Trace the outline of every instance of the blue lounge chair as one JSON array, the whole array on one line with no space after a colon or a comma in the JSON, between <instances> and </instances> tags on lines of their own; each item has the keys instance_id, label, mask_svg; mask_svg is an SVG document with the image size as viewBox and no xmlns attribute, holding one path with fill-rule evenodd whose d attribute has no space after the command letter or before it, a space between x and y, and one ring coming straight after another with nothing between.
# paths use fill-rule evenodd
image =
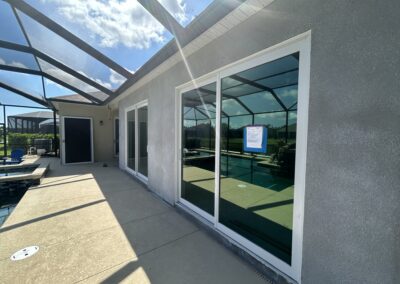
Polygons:
<instances>
[{"instance_id":1,"label":"blue lounge chair","mask_svg":"<svg viewBox=\"0 0 400 284\"><path fill-rule=\"evenodd\" d=\"M6 160L5 164L17 164L21 162L22 162L22 158L24 154L24 153L23 149L13 149L11 152L11 159Z\"/></svg>"}]
</instances>

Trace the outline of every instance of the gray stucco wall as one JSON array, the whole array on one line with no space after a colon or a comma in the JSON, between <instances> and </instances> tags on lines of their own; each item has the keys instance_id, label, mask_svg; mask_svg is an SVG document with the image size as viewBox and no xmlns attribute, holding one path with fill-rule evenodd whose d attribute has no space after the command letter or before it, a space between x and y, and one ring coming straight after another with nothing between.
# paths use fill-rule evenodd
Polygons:
<instances>
[{"instance_id":1,"label":"gray stucco wall","mask_svg":"<svg viewBox=\"0 0 400 284\"><path fill-rule=\"evenodd\" d=\"M400 283L400 102L400 0L362 1L277 0L265 9L189 57L188 62L194 77L198 77L216 69L309 30L312 30L311 70L306 184L302 278L302 283ZM167 201L173 204L176 193L175 144L175 87L190 80L184 65L179 63L153 81L120 102L120 117L123 118L123 108L146 98L149 102L149 187ZM124 165L124 122L121 126L121 164Z\"/></svg>"}]
</instances>

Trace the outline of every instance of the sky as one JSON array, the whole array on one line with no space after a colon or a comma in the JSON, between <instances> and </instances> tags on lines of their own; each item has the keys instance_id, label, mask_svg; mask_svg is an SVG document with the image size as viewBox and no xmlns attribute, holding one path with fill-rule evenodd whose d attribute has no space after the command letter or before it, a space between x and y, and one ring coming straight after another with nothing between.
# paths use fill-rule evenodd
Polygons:
<instances>
[{"instance_id":1,"label":"sky","mask_svg":"<svg viewBox=\"0 0 400 284\"><path fill-rule=\"evenodd\" d=\"M137 1L129 0L26 0L26 2L122 66L131 73L135 72L174 37L149 13ZM125 81L124 77L87 54L21 12L17 11L25 28L32 46L63 63L78 72L111 90L116 89ZM213 0L158 0L166 9L184 28L210 4ZM27 43L8 4L0 0L0 40L26 45ZM10 84L16 84L20 89L42 97L44 91L38 91L38 81L41 85L41 78L30 75L18 74L14 79L10 71L0 71L0 81ZM32 56L28 54L0 48L0 63L19 67L38 70L37 64ZM42 70L86 92L98 91L92 87L79 80L67 75L66 73L46 62L40 62ZM49 80L45 80L45 88L47 97L53 97L75 93ZM0 103L27 103L24 99L10 98L10 93L0 88Z\"/></svg>"}]
</instances>

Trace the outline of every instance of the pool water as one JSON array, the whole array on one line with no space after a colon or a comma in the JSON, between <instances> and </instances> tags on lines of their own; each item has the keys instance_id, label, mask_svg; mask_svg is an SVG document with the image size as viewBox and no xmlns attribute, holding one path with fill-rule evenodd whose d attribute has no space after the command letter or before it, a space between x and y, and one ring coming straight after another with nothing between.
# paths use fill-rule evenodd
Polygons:
<instances>
[{"instance_id":1,"label":"pool water","mask_svg":"<svg viewBox=\"0 0 400 284\"><path fill-rule=\"evenodd\" d=\"M31 173L37 168L35 167L24 167L26 168L22 168L10 169L12 168L6 169L0 169L0 177L5 176L12 176Z\"/></svg>"},{"instance_id":2,"label":"pool water","mask_svg":"<svg viewBox=\"0 0 400 284\"><path fill-rule=\"evenodd\" d=\"M12 212L16 206L16 204L14 204L10 205L2 206L0 209L0 226L4 223L7 218Z\"/></svg>"},{"instance_id":3,"label":"pool water","mask_svg":"<svg viewBox=\"0 0 400 284\"><path fill-rule=\"evenodd\" d=\"M39 180L27 179L21 179L23 180L7 181L0 181L0 226L2 225L21 199L30 186L38 184ZM31 173L38 167L36 166L32 167L14 168L0 169L0 177L12 176Z\"/></svg>"}]
</instances>

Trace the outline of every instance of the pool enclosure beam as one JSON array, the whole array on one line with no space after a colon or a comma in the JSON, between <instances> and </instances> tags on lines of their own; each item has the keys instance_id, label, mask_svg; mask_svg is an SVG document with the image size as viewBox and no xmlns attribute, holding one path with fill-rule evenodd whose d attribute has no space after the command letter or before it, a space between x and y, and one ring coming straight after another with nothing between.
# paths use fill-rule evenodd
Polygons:
<instances>
[{"instance_id":1,"label":"pool enclosure beam","mask_svg":"<svg viewBox=\"0 0 400 284\"><path fill-rule=\"evenodd\" d=\"M44 26L55 33L85 52L126 78L129 78L132 74L124 68L91 46L81 39L70 32L66 29L43 14L31 6L23 0L4 0L7 2L13 7L17 8L19 10Z\"/></svg>"},{"instance_id":2,"label":"pool enclosure beam","mask_svg":"<svg viewBox=\"0 0 400 284\"><path fill-rule=\"evenodd\" d=\"M286 111L288 110L284 104L279 98L272 88L270 88L255 82L244 78L237 75L231 75L230 78L251 86L255 87L268 92L272 94L272 95L284 110Z\"/></svg>"},{"instance_id":3,"label":"pool enclosure beam","mask_svg":"<svg viewBox=\"0 0 400 284\"><path fill-rule=\"evenodd\" d=\"M53 134L54 148L55 156L58 157L58 146L57 131L56 116L56 112L57 111L53 110Z\"/></svg>"},{"instance_id":4,"label":"pool enclosure beam","mask_svg":"<svg viewBox=\"0 0 400 284\"><path fill-rule=\"evenodd\" d=\"M116 90L116 96L121 94L157 67L179 51L180 48L183 48L210 28L243 3L246 1L244 0L236 0L232 1L214 1L208 6L207 10L210 13L204 13L194 21L187 27L183 29L184 33L180 39L172 40L161 49L159 53L158 53L150 59L138 70ZM114 98L109 98L103 103L106 104Z\"/></svg>"},{"instance_id":5,"label":"pool enclosure beam","mask_svg":"<svg viewBox=\"0 0 400 284\"><path fill-rule=\"evenodd\" d=\"M114 92L106 88L100 84L90 79L69 67L47 55L33 48L0 40L0 47L14 50L31 54L36 58L38 57L43 60L76 78L93 87L101 91L110 96L114 96ZM54 77L43 71L40 73L35 74L38 75L42 75L47 77L49 76ZM68 85L67 88L75 91L74 87L64 82L62 86ZM14 69L19 71L26 70L30 70L28 69L21 68L19 69ZM95 102L97 100L98 104L103 102L94 98ZM81 91L78 93L80 94L83 92ZM37 70L32 72L38 72ZM85 93L86 95L90 94Z\"/></svg>"},{"instance_id":6,"label":"pool enclosure beam","mask_svg":"<svg viewBox=\"0 0 400 284\"><path fill-rule=\"evenodd\" d=\"M28 74L42 76L42 72L41 71L29 69L18 67L7 65L1 65L0 63L0 70L10 71L15 72Z\"/></svg>"},{"instance_id":7,"label":"pool enclosure beam","mask_svg":"<svg viewBox=\"0 0 400 284\"><path fill-rule=\"evenodd\" d=\"M47 107L49 106L47 101L41 99L14 88L8 85L1 82L0 83L0 87L5 89L9 91L17 94L22 96L39 104Z\"/></svg>"},{"instance_id":8,"label":"pool enclosure beam","mask_svg":"<svg viewBox=\"0 0 400 284\"><path fill-rule=\"evenodd\" d=\"M3 122L5 123L1 123L3 127L2 131L3 131L1 135L3 136L3 147L3 156L6 157L7 155L8 146L7 139L7 132L8 124L6 127L6 121L8 121L6 113L7 113L7 107L27 108L36 109L51 109L48 107L28 106L24 105L6 104L2 104L0 101L0 106L2 106L3 110ZM54 137L54 143L57 154L58 147L56 138L57 139L56 118L56 114L55 109L52 109L53 113L53 123L55 128ZM21 121L22 132L24 128L22 120ZM29 129L29 125L28 123L28 127ZM17 123L17 121L14 122Z\"/></svg>"},{"instance_id":9,"label":"pool enclosure beam","mask_svg":"<svg viewBox=\"0 0 400 284\"><path fill-rule=\"evenodd\" d=\"M96 104L100 104L103 102L99 100L66 83L52 76L37 70L34 70L17 67L4 65L0 65L0 70L4 70L9 71L22 73L40 76L42 76L42 81L44 76L45 77L53 81L58 84L63 86L75 92L85 98ZM50 100L52 99L46 97L47 102L51 103ZM72 101L65 100L63 101L70 102ZM43 91L45 95L45 87Z\"/></svg>"},{"instance_id":10,"label":"pool enclosure beam","mask_svg":"<svg viewBox=\"0 0 400 284\"><path fill-rule=\"evenodd\" d=\"M24 27L20 18L16 10L12 5L11 7L15 17L16 18L19 25L28 44L30 48L33 48L29 38L26 32L25 27ZM38 67L41 72L42 70L38 60L36 56L34 56L34 58Z\"/></svg>"},{"instance_id":11,"label":"pool enclosure beam","mask_svg":"<svg viewBox=\"0 0 400 284\"><path fill-rule=\"evenodd\" d=\"M4 104L3 107L3 143L4 157L8 156L7 155L7 139L6 122L6 108Z\"/></svg>"},{"instance_id":12,"label":"pool enclosure beam","mask_svg":"<svg viewBox=\"0 0 400 284\"><path fill-rule=\"evenodd\" d=\"M181 41L183 36L184 36L184 29L168 11L156 0L137 0L140 4L172 34L179 42Z\"/></svg>"}]
</instances>

